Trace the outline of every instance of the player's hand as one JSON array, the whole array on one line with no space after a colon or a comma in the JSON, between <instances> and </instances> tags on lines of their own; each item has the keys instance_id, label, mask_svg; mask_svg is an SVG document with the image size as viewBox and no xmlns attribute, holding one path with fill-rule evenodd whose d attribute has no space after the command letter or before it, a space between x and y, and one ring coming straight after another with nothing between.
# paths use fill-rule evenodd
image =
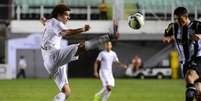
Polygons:
<instances>
[{"instance_id":1,"label":"player's hand","mask_svg":"<svg viewBox=\"0 0 201 101\"><path fill-rule=\"evenodd\" d=\"M40 18L40 21L44 26L47 20L45 17L41 17L43 18Z\"/></svg>"},{"instance_id":2,"label":"player's hand","mask_svg":"<svg viewBox=\"0 0 201 101\"><path fill-rule=\"evenodd\" d=\"M89 31L90 27L89 25L85 25L83 28L83 30L84 32Z\"/></svg>"},{"instance_id":3,"label":"player's hand","mask_svg":"<svg viewBox=\"0 0 201 101\"><path fill-rule=\"evenodd\" d=\"M171 37L162 37L162 42L165 43L169 43L173 41L174 39L174 38L170 36Z\"/></svg>"},{"instance_id":4,"label":"player's hand","mask_svg":"<svg viewBox=\"0 0 201 101\"><path fill-rule=\"evenodd\" d=\"M197 41L201 39L201 35L197 34L192 34L192 39L196 41Z\"/></svg>"},{"instance_id":5,"label":"player's hand","mask_svg":"<svg viewBox=\"0 0 201 101\"><path fill-rule=\"evenodd\" d=\"M99 76L98 72L95 72L94 75L96 78L99 78Z\"/></svg>"},{"instance_id":6,"label":"player's hand","mask_svg":"<svg viewBox=\"0 0 201 101\"><path fill-rule=\"evenodd\" d=\"M174 27L174 23L170 23L166 29L165 28L164 36L162 38L162 42L165 43L170 43L174 41L173 31Z\"/></svg>"}]
</instances>

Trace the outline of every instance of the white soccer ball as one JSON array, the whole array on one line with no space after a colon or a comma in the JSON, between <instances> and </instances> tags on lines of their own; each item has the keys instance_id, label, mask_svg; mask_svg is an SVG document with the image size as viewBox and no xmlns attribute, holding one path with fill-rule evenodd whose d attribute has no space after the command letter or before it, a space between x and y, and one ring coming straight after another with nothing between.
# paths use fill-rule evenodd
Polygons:
<instances>
[{"instance_id":1,"label":"white soccer ball","mask_svg":"<svg viewBox=\"0 0 201 101\"><path fill-rule=\"evenodd\" d=\"M144 25L144 15L142 13L138 12L134 14L133 14L128 17L128 24L130 28L131 26L131 28L136 30L142 28Z\"/></svg>"}]
</instances>

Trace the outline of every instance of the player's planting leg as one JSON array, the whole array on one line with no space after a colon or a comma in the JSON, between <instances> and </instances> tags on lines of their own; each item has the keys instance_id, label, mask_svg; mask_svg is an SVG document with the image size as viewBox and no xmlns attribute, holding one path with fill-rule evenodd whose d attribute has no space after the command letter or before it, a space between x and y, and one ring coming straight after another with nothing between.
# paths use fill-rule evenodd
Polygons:
<instances>
[{"instance_id":1,"label":"player's planting leg","mask_svg":"<svg viewBox=\"0 0 201 101\"><path fill-rule=\"evenodd\" d=\"M67 98L68 100L68 98L70 95L70 89L69 85L64 85L64 86L61 92L60 92L55 96L54 101L65 101Z\"/></svg>"},{"instance_id":2,"label":"player's planting leg","mask_svg":"<svg viewBox=\"0 0 201 101\"><path fill-rule=\"evenodd\" d=\"M65 85L62 91L65 95L66 96L65 99L68 99L69 95L70 97L71 91L69 85Z\"/></svg>"},{"instance_id":3,"label":"player's planting leg","mask_svg":"<svg viewBox=\"0 0 201 101\"><path fill-rule=\"evenodd\" d=\"M194 81L198 79L199 77L196 72L195 70L189 70L186 72L185 79L187 83L186 89L187 87L186 92L186 101L193 101L194 98L196 93L196 89L194 85Z\"/></svg>"},{"instance_id":4,"label":"player's planting leg","mask_svg":"<svg viewBox=\"0 0 201 101\"><path fill-rule=\"evenodd\" d=\"M70 89L67 77L66 66L65 65L63 66L58 68L58 70L55 75L54 78L54 80L56 84L59 89L60 92L55 96L54 101L65 101L65 99L67 99L70 95L70 91L71 93Z\"/></svg>"}]
</instances>

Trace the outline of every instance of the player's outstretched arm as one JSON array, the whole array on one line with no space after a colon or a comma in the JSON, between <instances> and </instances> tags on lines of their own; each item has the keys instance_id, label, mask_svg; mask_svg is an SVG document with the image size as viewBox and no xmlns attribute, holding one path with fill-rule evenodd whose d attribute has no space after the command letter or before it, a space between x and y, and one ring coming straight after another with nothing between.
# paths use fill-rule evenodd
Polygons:
<instances>
[{"instance_id":1,"label":"player's outstretched arm","mask_svg":"<svg viewBox=\"0 0 201 101\"><path fill-rule=\"evenodd\" d=\"M64 30L60 33L62 37L66 38L70 36L78 34L83 32L87 32L90 28L90 26L89 25L85 25L83 28L71 29Z\"/></svg>"},{"instance_id":2,"label":"player's outstretched arm","mask_svg":"<svg viewBox=\"0 0 201 101\"><path fill-rule=\"evenodd\" d=\"M121 67L123 68L127 68L128 66L118 61L119 62L114 62L117 64Z\"/></svg>"},{"instance_id":3,"label":"player's outstretched arm","mask_svg":"<svg viewBox=\"0 0 201 101\"><path fill-rule=\"evenodd\" d=\"M61 32L60 33L62 37L66 38L72 35L78 34L83 32L87 32L90 28L90 26L89 25L85 25L83 28L71 29L64 30ZM48 20L44 17L43 16L40 20L41 23L44 27L45 25L47 21Z\"/></svg>"},{"instance_id":4,"label":"player's outstretched arm","mask_svg":"<svg viewBox=\"0 0 201 101\"><path fill-rule=\"evenodd\" d=\"M94 64L94 76L98 78L99 76L98 71L98 67L100 63L99 59L98 61L97 59Z\"/></svg>"}]
</instances>

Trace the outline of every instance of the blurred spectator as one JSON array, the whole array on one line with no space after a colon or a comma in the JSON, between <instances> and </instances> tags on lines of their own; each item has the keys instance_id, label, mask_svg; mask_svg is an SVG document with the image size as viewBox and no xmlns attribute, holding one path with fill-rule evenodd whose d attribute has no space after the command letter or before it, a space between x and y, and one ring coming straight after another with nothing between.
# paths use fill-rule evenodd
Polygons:
<instances>
[{"instance_id":1,"label":"blurred spectator","mask_svg":"<svg viewBox=\"0 0 201 101\"><path fill-rule=\"evenodd\" d=\"M19 71L17 75L17 79L18 78L21 76L24 78L26 78L26 72L25 71L27 67L27 63L25 59L24 60L24 56L20 56L20 59L18 63L18 67Z\"/></svg>"},{"instance_id":2,"label":"blurred spectator","mask_svg":"<svg viewBox=\"0 0 201 101\"><path fill-rule=\"evenodd\" d=\"M102 3L100 5L100 19L105 20L109 19L108 18L107 16L108 8L107 3L106 5L105 0L102 0Z\"/></svg>"},{"instance_id":3,"label":"blurred spectator","mask_svg":"<svg viewBox=\"0 0 201 101\"><path fill-rule=\"evenodd\" d=\"M142 61L140 57L136 56L132 59L132 68L133 72L135 72L139 70L141 67L142 69Z\"/></svg>"}]
</instances>

